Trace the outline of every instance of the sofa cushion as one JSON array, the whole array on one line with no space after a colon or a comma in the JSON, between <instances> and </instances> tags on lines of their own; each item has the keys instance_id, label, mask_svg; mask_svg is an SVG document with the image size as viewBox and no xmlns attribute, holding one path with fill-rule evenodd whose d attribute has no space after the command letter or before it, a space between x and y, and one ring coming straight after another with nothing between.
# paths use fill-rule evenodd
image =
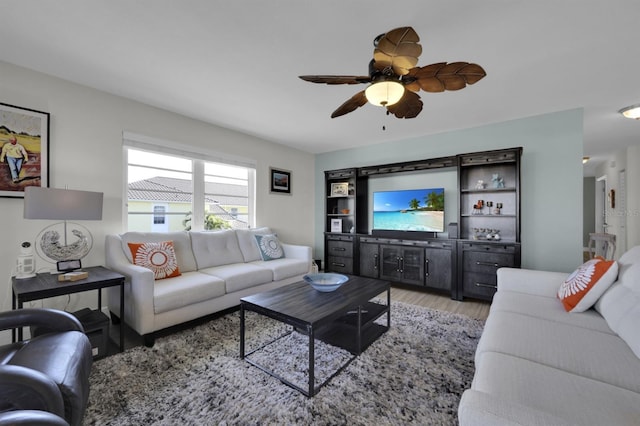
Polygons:
<instances>
[{"instance_id":1,"label":"sofa cushion","mask_svg":"<svg viewBox=\"0 0 640 426\"><path fill-rule=\"evenodd\" d=\"M640 361L629 348L626 343L615 334L605 333L548 320L510 312L492 311L488 318L476 351L476 365L482 364L485 353L496 352L508 354L555 368L634 391L640 393L640 383L637 379L640 375Z\"/></svg>"},{"instance_id":2,"label":"sofa cushion","mask_svg":"<svg viewBox=\"0 0 640 426\"><path fill-rule=\"evenodd\" d=\"M281 280L299 275L301 275L309 272L309 262L303 259L284 258L268 261L255 261L250 263L272 271L273 275L273 280Z\"/></svg>"},{"instance_id":3,"label":"sofa cushion","mask_svg":"<svg viewBox=\"0 0 640 426\"><path fill-rule=\"evenodd\" d=\"M285 257L284 251L282 246L279 241L276 235L272 234L267 234L263 235L257 234L254 236L258 248L260 252L261 258L264 261L269 261Z\"/></svg>"},{"instance_id":4,"label":"sofa cushion","mask_svg":"<svg viewBox=\"0 0 640 426\"><path fill-rule=\"evenodd\" d=\"M610 327L616 332L620 321L626 312L630 311L633 307L638 305L638 297L640 294L640 261L636 264L630 265L626 263L621 263L620 271L618 275L618 279L601 297L596 304L595 307L607 321Z\"/></svg>"},{"instance_id":5,"label":"sofa cushion","mask_svg":"<svg viewBox=\"0 0 640 426\"><path fill-rule=\"evenodd\" d=\"M616 280L618 272L618 267L615 260L608 261L601 258L596 258L588 261L583 264L572 273L561 285L558 291L558 297L562 302L565 308L569 312L583 312L593 306L599 298L611 285Z\"/></svg>"},{"instance_id":6,"label":"sofa cushion","mask_svg":"<svg viewBox=\"0 0 640 426\"><path fill-rule=\"evenodd\" d=\"M154 274L154 278L157 280L179 276L181 274L178 265L172 240L155 243L150 242L140 243L128 243L133 259L134 264L151 270Z\"/></svg>"},{"instance_id":7,"label":"sofa cushion","mask_svg":"<svg viewBox=\"0 0 640 426\"><path fill-rule=\"evenodd\" d=\"M580 313L567 313L562 304L556 297L550 297L535 295L531 295L518 292L506 291L498 291L494 296L489 312L499 311L510 312L537 318L542 318L551 321L575 326L611 334L616 334L607 324L604 318L593 309L590 309Z\"/></svg>"},{"instance_id":8,"label":"sofa cushion","mask_svg":"<svg viewBox=\"0 0 640 426\"><path fill-rule=\"evenodd\" d=\"M261 260L261 256L255 240L255 235L261 235L272 234L271 228L266 227L250 229L242 229L236 230L236 234L241 251L245 262L250 262L258 260Z\"/></svg>"},{"instance_id":9,"label":"sofa cushion","mask_svg":"<svg viewBox=\"0 0 640 426\"><path fill-rule=\"evenodd\" d=\"M536 409L532 407L509 400L501 399L496 398L491 394L473 389L467 389L463 394L460 401L458 411L458 420L460 425L480 425L484 426L507 425L523 425L538 426L542 425L557 426L579 426L571 421L566 421L556 416L549 412Z\"/></svg>"},{"instance_id":10,"label":"sofa cushion","mask_svg":"<svg viewBox=\"0 0 640 426\"><path fill-rule=\"evenodd\" d=\"M225 294L225 285L224 281L216 277L198 272L183 273L181 276L159 281L154 286L154 313L158 314L180 308L206 300L222 296Z\"/></svg>"},{"instance_id":11,"label":"sofa cushion","mask_svg":"<svg viewBox=\"0 0 640 426\"><path fill-rule=\"evenodd\" d=\"M199 270L217 266L238 263L243 263L244 259L239 247L238 241L234 230L224 230L220 231L213 231L191 232L191 237L193 250L197 265Z\"/></svg>"},{"instance_id":12,"label":"sofa cushion","mask_svg":"<svg viewBox=\"0 0 640 426\"><path fill-rule=\"evenodd\" d=\"M240 263L225 265L203 269L200 272L220 278L225 282L226 293L230 293L273 281L273 274L270 269L263 268L253 264Z\"/></svg>"},{"instance_id":13,"label":"sofa cushion","mask_svg":"<svg viewBox=\"0 0 640 426\"><path fill-rule=\"evenodd\" d=\"M636 356L640 359L640 298L637 293L634 295L636 303L634 307L625 314L620 322L618 329L618 334L629 346Z\"/></svg>"},{"instance_id":14,"label":"sofa cushion","mask_svg":"<svg viewBox=\"0 0 640 426\"><path fill-rule=\"evenodd\" d=\"M173 241L174 248L179 269L183 273L197 270L196 263L191 245L191 239L188 231L177 231L175 232L127 232L120 235L122 242L122 249L130 263L134 264L131 252L128 247L128 243L158 242L167 241Z\"/></svg>"},{"instance_id":15,"label":"sofa cushion","mask_svg":"<svg viewBox=\"0 0 640 426\"><path fill-rule=\"evenodd\" d=\"M624 285L616 283L611 289L604 294L598 302L597 307L609 325L629 346L638 358L640 358L640 332L638 326L640 323L640 293L636 292Z\"/></svg>"},{"instance_id":16,"label":"sofa cushion","mask_svg":"<svg viewBox=\"0 0 640 426\"><path fill-rule=\"evenodd\" d=\"M640 245L633 247L622 254L618 261L622 264L627 265L637 264L640 263Z\"/></svg>"},{"instance_id":17,"label":"sofa cushion","mask_svg":"<svg viewBox=\"0 0 640 426\"><path fill-rule=\"evenodd\" d=\"M630 259L634 259L633 255L636 251L637 247L635 247L629 251L633 253L628 256L628 252L621 257L621 269L619 275L618 281L612 285L598 301L595 307L605 319L610 328L614 331L626 342L636 355L640 358L640 333L638 330L638 324L640 324L640 260L634 264L627 263Z\"/></svg>"},{"instance_id":18,"label":"sofa cushion","mask_svg":"<svg viewBox=\"0 0 640 426\"><path fill-rule=\"evenodd\" d=\"M630 311L633 307L638 305L638 301L633 291L620 283L616 282L608 289L598 301L595 306L596 310L602 315L611 329L617 333L624 315Z\"/></svg>"},{"instance_id":19,"label":"sofa cushion","mask_svg":"<svg viewBox=\"0 0 640 426\"><path fill-rule=\"evenodd\" d=\"M630 425L637 424L640 404L640 394L605 383L593 380L507 354L493 352L485 354L482 360L482 364L477 366L472 388L490 395L495 400L514 403L550 413L564 420L567 424L584 425ZM542 424L537 417L529 418L523 417L516 420L513 424Z\"/></svg>"}]
</instances>

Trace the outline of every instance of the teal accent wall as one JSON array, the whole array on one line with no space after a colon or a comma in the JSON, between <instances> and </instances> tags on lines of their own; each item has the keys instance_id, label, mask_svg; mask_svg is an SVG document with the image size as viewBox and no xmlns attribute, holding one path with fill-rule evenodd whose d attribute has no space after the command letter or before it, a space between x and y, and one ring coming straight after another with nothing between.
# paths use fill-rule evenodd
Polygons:
<instances>
[{"instance_id":1,"label":"teal accent wall","mask_svg":"<svg viewBox=\"0 0 640 426\"><path fill-rule=\"evenodd\" d=\"M318 154L315 159L315 194L316 200L314 257L323 258L324 170L382 164L454 155L463 153L523 146L521 169L521 220L522 268L570 272L582 263L583 223L583 176L582 167L583 145L583 109L574 109L468 129L357 148ZM457 213L448 212L447 221L454 221ZM444 188L449 193L455 194L455 188Z\"/></svg>"}]
</instances>

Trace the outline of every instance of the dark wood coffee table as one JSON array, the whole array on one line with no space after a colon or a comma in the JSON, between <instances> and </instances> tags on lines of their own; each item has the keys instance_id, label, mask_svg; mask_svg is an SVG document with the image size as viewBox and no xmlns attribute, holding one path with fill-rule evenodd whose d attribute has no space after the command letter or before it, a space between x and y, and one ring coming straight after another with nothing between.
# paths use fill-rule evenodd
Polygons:
<instances>
[{"instance_id":1,"label":"dark wood coffee table","mask_svg":"<svg viewBox=\"0 0 640 426\"><path fill-rule=\"evenodd\" d=\"M240 357L309 397L314 395L330 380L342 370L383 333L390 329L390 283L382 280L353 276L349 276L349 281L333 292L325 293L317 291L305 282L300 282L272 290L242 298L240 302ZM245 357L263 348L263 346L245 355L245 311L252 311L290 325L295 329L308 335L308 352L309 360L308 389L303 388L281 377L273 371ZM353 356L335 372L321 384L315 386L314 367L315 361L314 350L316 338L335 346L348 350ZM386 305L372 302L370 300L386 291L387 295ZM387 313L386 326L373 321Z\"/></svg>"}]
</instances>

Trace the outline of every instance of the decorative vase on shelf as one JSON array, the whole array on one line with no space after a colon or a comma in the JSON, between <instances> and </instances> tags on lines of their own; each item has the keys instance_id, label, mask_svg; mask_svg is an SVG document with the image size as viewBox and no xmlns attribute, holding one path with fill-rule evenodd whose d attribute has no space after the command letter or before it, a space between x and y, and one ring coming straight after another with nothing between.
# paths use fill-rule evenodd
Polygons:
<instances>
[{"instance_id":1,"label":"decorative vase on shelf","mask_svg":"<svg viewBox=\"0 0 640 426\"><path fill-rule=\"evenodd\" d=\"M504 188L504 182L503 178L498 175L500 174L493 174L492 177L492 184L493 188Z\"/></svg>"}]
</instances>

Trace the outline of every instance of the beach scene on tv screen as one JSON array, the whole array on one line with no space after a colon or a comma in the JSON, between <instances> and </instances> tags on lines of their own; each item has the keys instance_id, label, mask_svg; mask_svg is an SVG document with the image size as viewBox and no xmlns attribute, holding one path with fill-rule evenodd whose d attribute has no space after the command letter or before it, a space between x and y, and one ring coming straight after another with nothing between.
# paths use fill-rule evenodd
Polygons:
<instances>
[{"instance_id":1,"label":"beach scene on tv screen","mask_svg":"<svg viewBox=\"0 0 640 426\"><path fill-rule=\"evenodd\" d=\"M444 188L438 188L426 189L376 192L373 193L373 230L382 230L415 231L432 232L444 232Z\"/></svg>"}]
</instances>

